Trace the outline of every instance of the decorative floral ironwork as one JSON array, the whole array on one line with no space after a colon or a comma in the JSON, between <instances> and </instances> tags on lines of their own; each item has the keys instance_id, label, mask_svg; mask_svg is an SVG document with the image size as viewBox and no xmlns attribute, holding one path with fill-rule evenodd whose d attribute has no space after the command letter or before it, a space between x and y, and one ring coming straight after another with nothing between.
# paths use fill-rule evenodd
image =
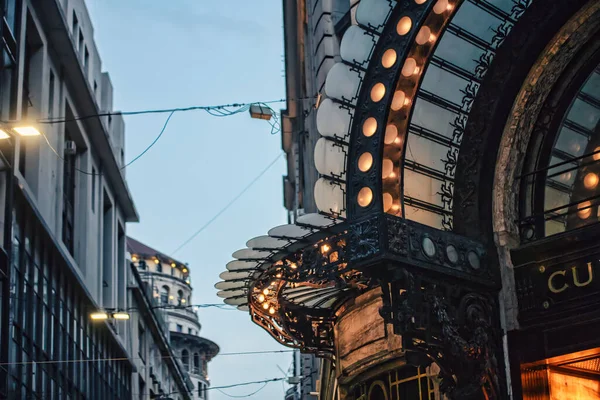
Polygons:
<instances>
[{"instance_id":1,"label":"decorative floral ironwork","mask_svg":"<svg viewBox=\"0 0 600 400\"><path fill-rule=\"evenodd\" d=\"M379 218L377 217L359 223L353 224L349 232L348 261L357 261L376 254L380 250L379 241Z\"/></svg>"}]
</instances>

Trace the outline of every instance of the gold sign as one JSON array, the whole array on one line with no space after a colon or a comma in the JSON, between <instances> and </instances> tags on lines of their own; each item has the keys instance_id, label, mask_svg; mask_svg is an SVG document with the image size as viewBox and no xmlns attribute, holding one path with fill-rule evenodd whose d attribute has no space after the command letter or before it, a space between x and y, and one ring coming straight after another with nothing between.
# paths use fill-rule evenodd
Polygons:
<instances>
[{"instance_id":1,"label":"gold sign","mask_svg":"<svg viewBox=\"0 0 600 400\"><path fill-rule=\"evenodd\" d=\"M593 272L592 262L589 262L585 265L587 266L586 271L582 271L582 269L575 266L565 269L560 269L552 273L547 280L548 289L553 293L557 294L574 287L584 287L592 283L594 277Z\"/></svg>"}]
</instances>

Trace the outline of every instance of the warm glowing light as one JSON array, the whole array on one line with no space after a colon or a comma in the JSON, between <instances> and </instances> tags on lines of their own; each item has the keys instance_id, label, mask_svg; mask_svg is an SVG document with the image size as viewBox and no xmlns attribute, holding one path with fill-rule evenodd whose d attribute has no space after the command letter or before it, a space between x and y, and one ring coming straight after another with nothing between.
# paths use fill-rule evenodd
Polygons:
<instances>
[{"instance_id":1,"label":"warm glowing light","mask_svg":"<svg viewBox=\"0 0 600 400\"><path fill-rule=\"evenodd\" d=\"M138 257L134 255L132 257L132 261L135 262L137 262L138 261Z\"/></svg>"},{"instance_id":2,"label":"warm glowing light","mask_svg":"<svg viewBox=\"0 0 600 400\"><path fill-rule=\"evenodd\" d=\"M263 303L265 300L265 296L262 294L261 293L258 297L258 301L261 303Z\"/></svg>"},{"instance_id":3,"label":"warm glowing light","mask_svg":"<svg viewBox=\"0 0 600 400\"><path fill-rule=\"evenodd\" d=\"M97 312L91 314L90 317L93 320L104 320L108 319L108 314L104 312Z\"/></svg>"},{"instance_id":4,"label":"warm glowing light","mask_svg":"<svg viewBox=\"0 0 600 400\"><path fill-rule=\"evenodd\" d=\"M392 210L394 211L398 211L400 209L400 205L398 204L393 204L392 206Z\"/></svg>"},{"instance_id":5,"label":"warm glowing light","mask_svg":"<svg viewBox=\"0 0 600 400\"><path fill-rule=\"evenodd\" d=\"M394 143L397 145L401 145L403 141L401 137L399 136L395 138Z\"/></svg>"},{"instance_id":6,"label":"warm glowing light","mask_svg":"<svg viewBox=\"0 0 600 400\"><path fill-rule=\"evenodd\" d=\"M331 247L327 244L323 244L321 247L321 251L324 255L325 254L331 250Z\"/></svg>"},{"instance_id":7,"label":"warm glowing light","mask_svg":"<svg viewBox=\"0 0 600 400\"><path fill-rule=\"evenodd\" d=\"M269 309L269 313L272 314L276 313L275 312L275 308L274 307L270 307Z\"/></svg>"},{"instance_id":8,"label":"warm glowing light","mask_svg":"<svg viewBox=\"0 0 600 400\"><path fill-rule=\"evenodd\" d=\"M365 207L372 203L373 195L372 190L368 187L363 187L359 192L357 197L357 201L360 206Z\"/></svg>"},{"instance_id":9,"label":"warm glowing light","mask_svg":"<svg viewBox=\"0 0 600 400\"><path fill-rule=\"evenodd\" d=\"M428 0L415 0L415 3L418 4L422 4L426 2Z\"/></svg>"},{"instance_id":10,"label":"warm glowing light","mask_svg":"<svg viewBox=\"0 0 600 400\"><path fill-rule=\"evenodd\" d=\"M113 314L112 317L117 320L129 320L130 318L130 317L129 313L123 312L117 312Z\"/></svg>"},{"instance_id":11,"label":"warm glowing light","mask_svg":"<svg viewBox=\"0 0 600 400\"><path fill-rule=\"evenodd\" d=\"M392 124L390 124L386 126L384 141L385 144L392 144L398 135L398 130L396 126Z\"/></svg>"},{"instance_id":12,"label":"warm glowing light","mask_svg":"<svg viewBox=\"0 0 600 400\"><path fill-rule=\"evenodd\" d=\"M173 300L174 298L173 294L172 296L171 294L169 297L170 300Z\"/></svg>"},{"instance_id":13,"label":"warm glowing light","mask_svg":"<svg viewBox=\"0 0 600 400\"><path fill-rule=\"evenodd\" d=\"M269 294L269 289L267 288L266 287L263 291L263 293L265 296Z\"/></svg>"},{"instance_id":14,"label":"warm glowing light","mask_svg":"<svg viewBox=\"0 0 600 400\"><path fill-rule=\"evenodd\" d=\"M263 307L266 311L269 307L269 304L268 303L264 303L263 306Z\"/></svg>"},{"instance_id":15,"label":"warm glowing light","mask_svg":"<svg viewBox=\"0 0 600 400\"><path fill-rule=\"evenodd\" d=\"M277 279L278 278L281 278L283 276L281 275L283 274L280 273L276 274Z\"/></svg>"},{"instance_id":16,"label":"warm glowing light","mask_svg":"<svg viewBox=\"0 0 600 400\"><path fill-rule=\"evenodd\" d=\"M431 37L431 29L427 26L422 26L417 35L415 40L417 44L422 45L429 42Z\"/></svg>"},{"instance_id":17,"label":"warm glowing light","mask_svg":"<svg viewBox=\"0 0 600 400\"><path fill-rule=\"evenodd\" d=\"M384 96L386 91L385 86L381 83L377 83L372 87L370 95L371 99L371 100L375 102L379 102Z\"/></svg>"},{"instance_id":18,"label":"warm glowing light","mask_svg":"<svg viewBox=\"0 0 600 400\"><path fill-rule=\"evenodd\" d=\"M358 167L360 171L365 172L369 170L372 167L373 161L372 153L366 152L359 157L358 163Z\"/></svg>"},{"instance_id":19,"label":"warm glowing light","mask_svg":"<svg viewBox=\"0 0 600 400\"><path fill-rule=\"evenodd\" d=\"M171 263L171 267L174 268L176 268L176 263L172 262L174 263Z\"/></svg>"},{"instance_id":20,"label":"warm glowing light","mask_svg":"<svg viewBox=\"0 0 600 400\"><path fill-rule=\"evenodd\" d=\"M10 135L3 130L0 129L0 139L6 139L10 138Z\"/></svg>"},{"instance_id":21,"label":"warm glowing light","mask_svg":"<svg viewBox=\"0 0 600 400\"><path fill-rule=\"evenodd\" d=\"M183 273L187 273L188 272L187 268L183 268L182 271Z\"/></svg>"},{"instance_id":22,"label":"warm glowing light","mask_svg":"<svg viewBox=\"0 0 600 400\"><path fill-rule=\"evenodd\" d=\"M579 204L578 204L577 208L578 210L577 215L582 219L587 219L591 214L591 203L590 201L586 201Z\"/></svg>"},{"instance_id":23,"label":"warm glowing light","mask_svg":"<svg viewBox=\"0 0 600 400\"><path fill-rule=\"evenodd\" d=\"M368 117L363 124L362 130L364 136L369 137L373 136L375 134L377 127L377 120L373 117Z\"/></svg>"},{"instance_id":24,"label":"warm glowing light","mask_svg":"<svg viewBox=\"0 0 600 400\"><path fill-rule=\"evenodd\" d=\"M186 299L184 298L182 298L181 301L182 304L185 304L186 303Z\"/></svg>"},{"instance_id":25,"label":"warm glowing light","mask_svg":"<svg viewBox=\"0 0 600 400\"><path fill-rule=\"evenodd\" d=\"M455 7L451 4L448 4L446 8L449 12L450 11Z\"/></svg>"},{"instance_id":26,"label":"warm glowing light","mask_svg":"<svg viewBox=\"0 0 600 400\"><path fill-rule=\"evenodd\" d=\"M394 93L394 94L391 105L391 109L395 111L399 110L404 106L405 102L406 96L404 92L400 90L399 90Z\"/></svg>"},{"instance_id":27,"label":"warm glowing light","mask_svg":"<svg viewBox=\"0 0 600 400\"><path fill-rule=\"evenodd\" d=\"M40 131L35 128L36 127L28 126L23 126L21 127L15 127L13 128L19 135L24 136L37 136L41 135Z\"/></svg>"},{"instance_id":28,"label":"warm glowing light","mask_svg":"<svg viewBox=\"0 0 600 400\"><path fill-rule=\"evenodd\" d=\"M154 259L155 264L159 264L161 262L157 259Z\"/></svg>"},{"instance_id":29,"label":"warm glowing light","mask_svg":"<svg viewBox=\"0 0 600 400\"><path fill-rule=\"evenodd\" d=\"M593 173L589 173L585 175L583 182L586 189L595 189L599 182L599 178L597 174Z\"/></svg>"},{"instance_id":30,"label":"warm glowing light","mask_svg":"<svg viewBox=\"0 0 600 400\"><path fill-rule=\"evenodd\" d=\"M448 10L449 3L448 0L438 0L434 6L433 8L433 12L436 14L440 14Z\"/></svg>"},{"instance_id":31,"label":"warm glowing light","mask_svg":"<svg viewBox=\"0 0 600 400\"><path fill-rule=\"evenodd\" d=\"M399 21L396 28L398 35L402 36L407 34L410 30L412 26L412 22L410 18L406 16L403 16Z\"/></svg>"},{"instance_id":32,"label":"warm glowing light","mask_svg":"<svg viewBox=\"0 0 600 400\"><path fill-rule=\"evenodd\" d=\"M596 147L594 150L595 155L594 153L593 158L596 161L600 160L600 147Z\"/></svg>"},{"instance_id":33,"label":"warm glowing light","mask_svg":"<svg viewBox=\"0 0 600 400\"><path fill-rule=\"evenodd\" d=\"M384 158L382 164L382 178L385 179L389 177L393 172L393 168L394 166L392 160L388 159L389 158Z\"/></svg>"},{"instance_id":34,"label":"warm glowing light","mask_svg":"<svg viewBox=\"0 0 600 400\"><path fill-rule=\"evenodd\" d=\"M402 69L402 75L406 77L409 77L418 72L417 64L415 59L413 58L407 58Z\"/></svg>"},{"instance_id":35,"label":"warm glowing light","mask_svg":"<svg viewBox=\"0 0 600 400\"><path fill-rule=\"evenodd\" d=\"M393 204L393 199L392 195L386 192L387 193L383 193L383 208L384 212L388 212L391 208Z\"/></svg>"},{"instance_id":36,"label":"warm glowing light","mask_svg":"<svg viewBox=\"0 0 600 400\"><path fill-rule=\"evenodd\" d=\"M291 269L295 269L297 268L297 264L295 263L291 263L290 266Z\"/></svg>"},{"instance_id":37,"label":"warm glowing light","mask_svg":"<svg viewBox=\"0 0 600 400\"><path fill-rule=\"evenodd\" d=\"M189 285L191 283L189 279L185 281L187 282L186 283Z\"/></svg>"},{"instance_id":38,"label":"warm glowing light","mask_svg":"<svg viewBox=\"0 0 600 400\"><path fill-rule=\"evenodd\" d=\"M395 63L397 59L397 55L395 50L393 49L389 49L384 52L384 53L382 57L382 65L384 68L388 68L392 67Z\"/></svg>"}]
</instances>

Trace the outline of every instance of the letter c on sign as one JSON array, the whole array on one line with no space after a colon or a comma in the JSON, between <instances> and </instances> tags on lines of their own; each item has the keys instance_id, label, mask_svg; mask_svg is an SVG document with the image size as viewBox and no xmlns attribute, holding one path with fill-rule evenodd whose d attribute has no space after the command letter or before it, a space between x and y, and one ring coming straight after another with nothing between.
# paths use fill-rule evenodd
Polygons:
<instances>
[{"instance_id":1,"label":"letter c on sign","mask_svg":"<svg viewBox=\"0 0 600 400\"><path fill-rule=\"evenodd\" d=\"M563 270L561 271L557 271L550 275L549 279L548 280L548 287L550 291L554 293L558 293L562 292L567 289L569 286L566 282L562 287L558 288L557 289L554 285L553 280L556 275L560 275L565 276L567 271Z\"/></svg>"}]
</instances>

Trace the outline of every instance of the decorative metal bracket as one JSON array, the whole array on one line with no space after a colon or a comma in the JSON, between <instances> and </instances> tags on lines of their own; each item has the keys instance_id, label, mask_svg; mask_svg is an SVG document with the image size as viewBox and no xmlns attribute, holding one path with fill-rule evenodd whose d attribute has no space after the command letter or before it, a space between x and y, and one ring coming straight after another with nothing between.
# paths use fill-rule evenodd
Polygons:
<instances>
[{"instance_id":1,"label":"decorative metal bracket","mask_svg":"<svg viewBox=\"0 0 600 400\"><path fill-rule=\"evenodd\" d=\"M380 313L386 322L392 325L396 334L402 335L407 361L416 366L427 366L434 362L439 366L440 390L451 399L462 400L481 399L484 394L486 399L499 399L501 391L498 376L499 372L496 355L500 345L495 335L495 317L496 303L492 294L457 286L450 283L423 278L403 269L404 278L389 282L382 282L383 304Z\"/></svg>"}]
</instances>

